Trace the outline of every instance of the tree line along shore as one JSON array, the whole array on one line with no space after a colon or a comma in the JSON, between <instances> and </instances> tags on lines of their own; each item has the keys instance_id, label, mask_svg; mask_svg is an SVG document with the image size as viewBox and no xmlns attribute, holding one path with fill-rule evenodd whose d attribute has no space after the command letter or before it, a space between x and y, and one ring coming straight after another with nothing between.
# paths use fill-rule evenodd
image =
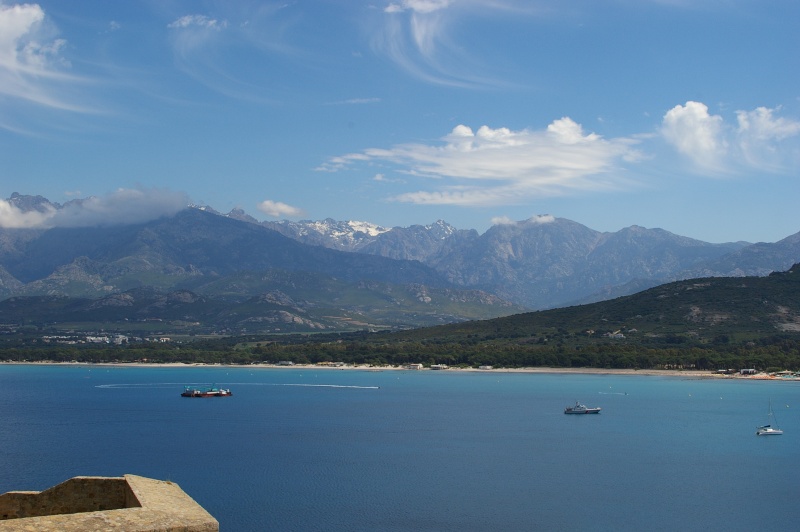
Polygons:
<instances>
[{"instance_id":1,"label":"tree line along shore","mask_svg":"<svg viewBox=\"0 0 800 532\"><path fill-rule=\"evenodd\" d=\"M124 343L117 345L89 343L65 345L34 342L0 343L0 361L21 362L151 363L214 364L274 364L283 361L299 364L312 364L339 362L351 365L402 366L409 364L442 365L458 368L476 368L483 366L502 368L584 368L630 370L687 370L708 371L749 369L767 373L800 370L800 339L788 334L757 338L734 345L723 343L703 345L646 345L609 340L590 343L544 342L538 339L491 339L466 338L450 341L443 339L399 339L365 333L317 336L295 335L260 337L225 337L206 339L171 339L167 342L151 343Z\"/></svg>"}]
</instances>

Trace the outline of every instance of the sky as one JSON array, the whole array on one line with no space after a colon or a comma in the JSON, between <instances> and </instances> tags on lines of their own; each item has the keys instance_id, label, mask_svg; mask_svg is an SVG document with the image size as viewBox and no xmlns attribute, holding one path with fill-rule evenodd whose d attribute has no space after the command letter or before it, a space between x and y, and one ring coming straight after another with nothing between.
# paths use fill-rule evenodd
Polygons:
<instances>
[{"instance_id":1,"label":"sky","mask_svg":"<svg viewBox=\"0 0 800 532\"><path fill-rule=\"evenodd\" d=\"M28 3L0 0L0 199L0 227L43 227L134 222L170 214L190 203L226 212L239 208L260 220L359 220L390 227L446 221L458 228L479 230L544 215L570 219L599 231L616 231L632 225L661 229L708 242L774 242L800 231L800 6L796 0L283 0L128 0L59 0ZM62 205L80 197L90 199L63 212L23 213L6 200L14 193L43 196Z\"/></svg>"}]
</instances>

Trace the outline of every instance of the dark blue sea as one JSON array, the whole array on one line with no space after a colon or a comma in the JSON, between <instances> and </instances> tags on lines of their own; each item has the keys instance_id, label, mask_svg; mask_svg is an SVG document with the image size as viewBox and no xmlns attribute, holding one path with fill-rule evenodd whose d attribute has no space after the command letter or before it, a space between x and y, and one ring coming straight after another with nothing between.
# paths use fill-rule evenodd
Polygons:
<instances>
[{"instance_id":1,"label":"dark blue sea","mask_svg":"<svg viewBox=\"0 0 800 532\"><path fill-rule=\"evenodd\" d=\"M330 370L211 367L161 368L140 367L0 365L0 491L44 489L78 475L116 476L128 473L175 482L219 520L222 531L441 531L538 530L798 530L800 486L800 382L686 379L675 377L600 375ZM233 398L188 399L178 396L187 384L215 384L233 389ZM784 436L756 437L755 426L765 423L770 400ZM566 416L563 407L577 400L603 409L600 415Z\"/></svg>"}]
</instances>

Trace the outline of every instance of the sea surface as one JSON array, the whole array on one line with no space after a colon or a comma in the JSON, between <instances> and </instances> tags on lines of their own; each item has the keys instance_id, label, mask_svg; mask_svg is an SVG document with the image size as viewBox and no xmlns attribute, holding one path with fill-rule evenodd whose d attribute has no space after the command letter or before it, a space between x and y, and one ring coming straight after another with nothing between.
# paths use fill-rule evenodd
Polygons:
<instances>
[{"instance_id":1,"label":"sea surface","mask_svg":"<svg viewBox=\"0 0 800 532\"><path fill-rule=\"evenodd\" d=\"M78 475L117 476L128 473L175 482L219 520L222 531L503 531L526 530L799 530L800 522L800 382L688 379L673 377L438 371L379 371L210 367L118 367L75 365L0 365L0 493L13 490L42 490ZM234 397L201 399L180 398L184 386L192 384L214 384L232 389ZM770 400L784 436L755 437L756 426L765 423ZM599 415L566 416L563 408L577 400L603 409Z\"/></svg>"}]
</instances>

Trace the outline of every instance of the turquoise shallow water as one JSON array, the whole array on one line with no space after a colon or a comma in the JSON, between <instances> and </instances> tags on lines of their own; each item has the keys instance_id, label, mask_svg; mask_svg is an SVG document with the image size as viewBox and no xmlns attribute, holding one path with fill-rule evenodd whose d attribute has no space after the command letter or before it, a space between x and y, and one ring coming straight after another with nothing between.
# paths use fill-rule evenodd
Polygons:
<instances>
[{"instance_id":1,"label":"turquoise shallow water","mask_svg":"<svg viewBox=\"0 0 800 532\"><path fill-rule=\"evenodd\" d=\"M636 376L226 368L144 368L85 366L4 366L0 368L0 491L44 489L73 476L134 474L175 481L219 520L223 531L292 530L753 530L797 530L796 506L800 488L800 382L726 381ZM184 385L196 383L232 387L235 396L223 399L187 399L179 397ZM770 399L784 436L755 437L755 427L765 421ZM598 416L564 416L563 407L577 400L604 409Z\"/></svg>"}]
</instances>

